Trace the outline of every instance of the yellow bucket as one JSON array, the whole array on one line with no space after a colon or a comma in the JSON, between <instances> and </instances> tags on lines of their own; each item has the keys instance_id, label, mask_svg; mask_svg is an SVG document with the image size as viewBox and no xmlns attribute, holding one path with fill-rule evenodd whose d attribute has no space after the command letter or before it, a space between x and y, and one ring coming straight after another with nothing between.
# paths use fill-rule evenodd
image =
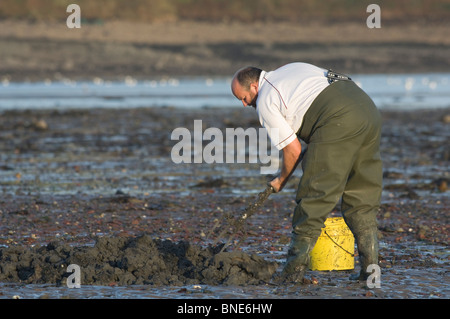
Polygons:
<instances>
[{"instance_id":1,"label":"yellow bucket","mask_svg":"<svg viewBox=\"0 0 450 319\"><path fill-rule=\"evenodd\" d=\"M325 222L325 226L314 247L310 254L310 269L313 270L323 271L330 270L345 270L354 269L354 238L352 233L342 217L329 217Z\"/></svg>"}]
</instances>

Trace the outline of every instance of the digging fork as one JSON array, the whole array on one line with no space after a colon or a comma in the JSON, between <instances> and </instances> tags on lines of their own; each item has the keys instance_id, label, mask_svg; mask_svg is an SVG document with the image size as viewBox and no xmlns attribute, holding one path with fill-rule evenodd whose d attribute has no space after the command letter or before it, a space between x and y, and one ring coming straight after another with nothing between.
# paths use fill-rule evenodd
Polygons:
<instances>
[{"instance_id":1,"label":"digging fork","mask_svg":"<svg viewBox=\"0 0 450 319\"><path fill-rule=\"evenodd\" d=\"M246 220L253 215L256 211L267 199L274 191L274 189L272 186L268 185L266 189L258 194L258 198L257 201L251 204L242 212L240 216L236 219L230 214L225 217L225 221L227 221L227 225L222 231L217 238L214 243L215 246L221 238L231 229L232 232L225 243L220 252L223 252L230 244L232 240L237 233L243 229ZM217 221L213 228L209 233L207 237L220 225Z\"/></svg>"}]
</instances>

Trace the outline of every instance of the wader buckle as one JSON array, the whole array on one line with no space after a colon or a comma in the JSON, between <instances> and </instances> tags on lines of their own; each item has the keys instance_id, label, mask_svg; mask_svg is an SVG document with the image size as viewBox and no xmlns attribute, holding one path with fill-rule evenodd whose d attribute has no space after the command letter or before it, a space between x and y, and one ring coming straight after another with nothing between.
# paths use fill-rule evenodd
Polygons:
<instances>
[{"instance_id":1,"label":"wader buckle","mask_svg":"<svg viewBox=\"0 0 450 319\"><path fill-rule=\"evenodd\" d=\"M330 69L330 71L329 69L326 76L328 79L329 85L337 81L341 80L348 81L352 81L350 77L344 74L340 73L338 73Z\"/></svg>"}]
</instances>

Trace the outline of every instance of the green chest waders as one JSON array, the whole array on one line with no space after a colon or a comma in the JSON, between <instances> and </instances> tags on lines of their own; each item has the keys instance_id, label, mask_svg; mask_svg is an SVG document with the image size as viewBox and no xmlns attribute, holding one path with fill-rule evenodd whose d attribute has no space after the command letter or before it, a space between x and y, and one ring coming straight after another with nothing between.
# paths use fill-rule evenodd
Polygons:
<instances>
[{"instance_id":1,"label":"green chest waders","mask_svg":"<svg viewBox=\"0 0 450 319\"><path fill-rule=\"evenodd\" d=\"M302 251L319 237L327 216L341 200L341 210L345 221L355 236L360 255L366 256L364 264L377 263L378 243L375 239L377 227L376 215L379 207L382 187L382 165L379 149L381 129L381 116L370 97L353 82L348 80L334 82L321 92L305 114L302 125L297 135L309 145L302 162L303 174L300 181L296 197L297 205L292 219L293 229L290 252L285 270L299 268L295 261L305 260L304 256L295 257L293 252Z\"/></svg>"}]
</instances>

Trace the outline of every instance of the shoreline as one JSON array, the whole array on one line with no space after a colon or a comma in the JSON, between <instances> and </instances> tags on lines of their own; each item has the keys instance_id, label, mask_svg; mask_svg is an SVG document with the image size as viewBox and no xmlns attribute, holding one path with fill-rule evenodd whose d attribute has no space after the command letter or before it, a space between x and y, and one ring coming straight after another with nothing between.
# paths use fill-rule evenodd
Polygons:
<instances>
[{"instance_id":1,"label":"shoreline","mask_svg":"<svg viewBox=\"0 0 450 319\"><path fill-rule=\"evenodd\" d=\"M257 65L265 69L272 69L293 61L304 61L350 74L375 73L411 73L450 72L450 42L447 25L386 25L379 29L368 29L364 23L340 23L328 25L310 24L306 25L282 23L261 24L223 23L200 23L188 22L144 24L113 21L99 25L88 24L79 29L68 29L64 23L33 23L17 21L0 21L0 43L2 58L0 69L0 79L12 81L36 81L40 79L87 79L96 77L114 79L130 76L137 78L171 76L230 76L239 68L245 65Z\"/></svg>"}]
</instances>

